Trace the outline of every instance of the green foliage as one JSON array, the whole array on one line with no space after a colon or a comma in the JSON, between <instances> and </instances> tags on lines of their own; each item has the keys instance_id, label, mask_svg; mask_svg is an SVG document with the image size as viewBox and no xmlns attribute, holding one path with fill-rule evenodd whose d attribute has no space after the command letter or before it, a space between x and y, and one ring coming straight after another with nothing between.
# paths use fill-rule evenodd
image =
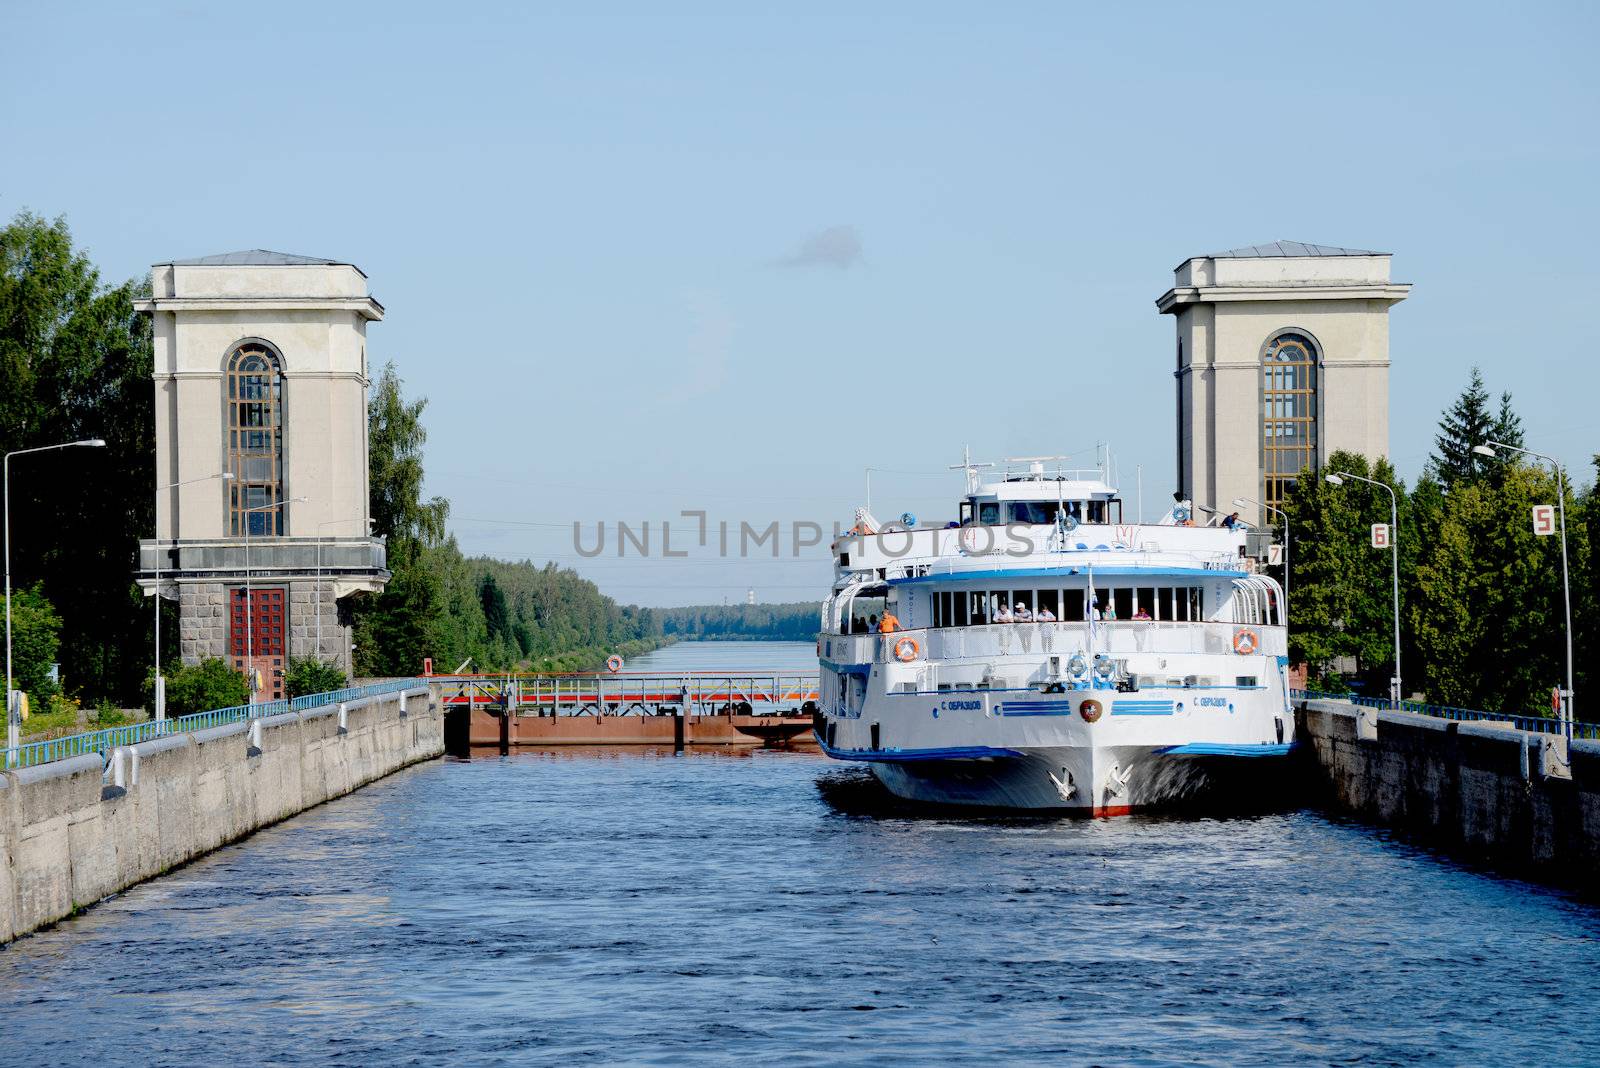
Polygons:
<instances>
[{"instance_id":1,"label":"green foliage","mask_svg":"<svg viewBox=\"0 0 1600 1068\"><path fill-rule=\"evenodd\" d=\"M1378 682L1377 692L1386 692L1386 681L1393 662L1392 587L1390 554L1370 547L1370 525L1391 521L1390 498L1380 489L1352 479L1335 488L1307 472L1298 479L1284 506L1294 532L1291 583L1293 624L1290 637L1290 657L1320 668L1339 657L1354 657L1363 678ZM1386 460L1371 465L1363 456L1337 451L1327 460L1326 471L1343 471L1395 485L1395 474Z\"/></svg>"},{"instance_id":2,"label":"green foliage","mask_svg":"<svg viewBox=\"0 0 1600 1068\"><path fill-rule=\"evenodd\" d=\"M1474 459L1470 446L1490 439L1514 446L1522 441L1521 423L1505 395L1494 417L1477 372L1441 423L1440 452L1409 494L1381 460L1370 471L1362 458L1340 453L1330 457L1325 469L1367 475L1394 486L1400 498L1399 547L1405 689L1438 703L1506 712L1548 713L1551 687L1564 681L1566 662L1560 538L1532 533L1532 506L1557 503L1556 478L1545 468L1512 454ZM1329 671L1338 657L1354 657L1366 692L1383 694L1393 665L1390 554L1368 546L1369 524L1388 521L1388 495L1352 480L1341 487L1329 486L1305 472L1285 504L1294 526L1290 656L1308 663L1312 677L1332 685ZM1593 488L1577 496L1565 486L1573 611L1575 688L1580 696L1594 691L1600 660L1600 582L1595 549L1600 543L1600 494Z\"/></svg>"},{"instance_id":3,"label":"green foliage","mask_svg":"<svg viewBox=\"0 0 1600 1068\"><path fill-rule=\"evenodd\" d=\"M346 688L350 683L342 668L334 664L326 663L311 657L290 659L285 674L285 693L290 699L310 694L325 693Z\"/></svg>"},{"instance_id":4,"label":"green foliage","mask_svg":"<svg viewBox=\"0 0 1600 1068\"><path fill-rule=\"evenodd\" d=\"M77 691L134 700L145 672L151 622L146 601L135 595L131 580L137 539L153 526L154 426L150 324L132 306L143 284L104 285L87 257L74 248L67 224L22 212L0 231L0 452L98 437L107 440L105 449L69 449L20 457L11 463L12 564L15 583L30 586L38 581L61 613L59 658L67 684Z\"/></svg>"},{"instance_id":5,"label":"green foliage","mask_svg":"<svg viewBox=\"0 0 1600 1068\"><path fill-rule=\"evenodd\" d=\"M166 710L169 718L205 711L242 705L248 701L248 689L243 673L233 670L221 658L210 658L197 665L186 665L167 675Z\"/></svg>"},{"instance_id":6,"label":"green foliage","mask_svg":"<svg viewBox=\"0 0 1600 1068\"><path fill-rule=\"evenodd\" d=\"M811 641L819 630L820 605L814 601L793 603L746 605L702 605L661 609L659 613L663 634L679 639L730 638L765 640Z\"/></svg>"},{"instance_id":7,"label":"green foliage","mask_svg":"<svg viewBox=\"0 0 1600 1068\"><path fill-rule=\"evenodd\" d=\"M449 502L437 496L425 502L421 496L424 474L422 452L427 435L420 419L427 403L424 398L408 404L403 397L403 383L392 363L387 363L373 382L369 400L369 462L370 502L374 533L388 538L390 557L410 558L422 547L437 545L445 539Z\"/></svg>"},{"instance_id":8,"label":"green foliage","mask_svg":"<svg viewBox=\"0 0 1600 1068\"><path fill-rule=\"evenodd\" d=\"M12 591L11 617L14 688L30 693L48 693L54 689L48 677L51 666L56 663L60 644L61 620L50 600L45 596L41 582L26 589Z\"/></svg>"},{"instance_id":9,"label":"green foliage","mask_svg":"<svg viewBox=\"0 0 1600 1068\"><path fill-rule=\"evenodd\" d=\"M90 726L95 729L100 729L123 725L129 722L129 718L125 712L108 700L102 700L97 706L90 718Z\"/></svg>"},{"instance_id":10,"label":"green foliage","mask_svg":"<svg viewBox=\"0 0 1600 1068\"><path fill-rule=\"evenodd\" d=\"M1474 367L1467 387L1440 420L1430 471L1448 491L1461 481L1471 481L1505 461L1478 456L1473 449L1490 441L1520 447L1524 444L1521 419L1514 413L1510 393L1501 393L1498 414L1490 412L1490 397L1478 368Z\"/></svg>"}]
</instances>

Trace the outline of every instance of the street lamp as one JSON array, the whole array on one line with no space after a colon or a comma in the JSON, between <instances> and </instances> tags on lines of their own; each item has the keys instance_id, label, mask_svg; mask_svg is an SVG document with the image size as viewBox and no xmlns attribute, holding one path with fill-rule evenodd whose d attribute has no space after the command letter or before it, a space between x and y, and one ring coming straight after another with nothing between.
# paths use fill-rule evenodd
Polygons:
<instances>
[{"instance_id":1,"label":"street lamp","mask_svg":"<svg viewBox=\"0 0 1600 1068\"><path fill-rule=\"evenodd\" d=\"M1282 518L1285 536L1284 553L1284 581L1283 585L1284 601L1284 617L1287 626L1290 579L1290 526L1288 516L1283 510L1249 498L1240 497L1233 499L1235 507L1257 506Z\"/></svg>"},{"instance_id":2,"label":"street lamp","mask_svg":"<svg viewBox=\"0 0 1600 1068\"><path fill-rule=\"evenodd\" d=\"M164 678L161 672L160 645L160 576L161 548L158 527L155 541L154 596L154 690L155 718L159 722L165 719L165 693ZM230 471L181 481L158 488L156 506L159 511L159 495L180 487L216 479L231 480L235 477Z\"/></svg>"},{"instance_id":3,"label":"street lamp","mask_svg":"<svg viewBox=\"0 0 1600 1068\"><path fill-rule=\"evenodd\" d=\"M1377 486L1385 490L1391 496L1391 519L1390 546L1392 557L1393 582L1394 642L1395 672L1391 685L1391 700L1397 708L1403 691L1401 665L1400 624L1400 598L1398 576L1398 519L1397 498L1393 489L1386 484L1373 479L1345 472L1338 472L1324 476L1327 482L1336 486L1342 485L1344 479L1351 479Z\"/></svg>"},{"instance_id":4,"label":"street lamp","mask_svg":"<svg viewBox=\"0 0 1600 1068\"><path fill-rule=\"evenodd\" d=\"M244 523L244 566L246 582L244 609L244 621L246 637L246 674L248 694L248 704L254 705L256 692L253 657L253 602L249 558L250 524L247 518ZM299 496L284 500L239 510L244 514L275 509L284 504L306 502L310 498Z\"/></svg>"},{"instance_id":5,"label":"street lamp","mask_svg":"<svg viewBox=\"0 0 1600 1068\"><path fill-rule=\"evenodd\" d=\"M8 748L17 749L20 739L20 708L13 692L11 581L9 550L9 464L12 457L76 447L105 447L105 440L94 438L9 452L5 454L0 480L3 497L6 639L6 675L5 694L8 728Z\"/></svg>"},{"instance_id":6,"label":"street lamp","mask_svg":"<svg viewBox=\"0 0 1600 1068\"><path fill-rule=\"evenodd\" d=\"M1558 496L1558 509L1562 554L1562 568L1566 646L1566 690L1563 701L1564 715L1564 733L1570 739L1574 718L1573 699L1574 680L1568 562L1564 515L1564 476L1561 466L1554 458L1528 449L1499 442L1490 441L1473 447L1473 453L1489 457L1496 457L1495 449L1504 449L1536 457L1549 463L1556 477Z\"/></svg>"}]
</instances>

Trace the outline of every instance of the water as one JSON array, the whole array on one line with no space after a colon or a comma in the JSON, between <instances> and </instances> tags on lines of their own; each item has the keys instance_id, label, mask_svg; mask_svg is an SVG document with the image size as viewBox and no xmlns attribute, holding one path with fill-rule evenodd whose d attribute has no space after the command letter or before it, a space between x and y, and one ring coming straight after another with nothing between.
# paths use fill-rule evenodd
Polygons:
<instances>
[{"instance_id":1,"label":"water","mask_svg":"<svg viewBox=\"0 0 1600 1068\"><path fill-rule=\"evenodd\" d=\"M1137 817L1103 821L917 818L892 805L862 771L807 754L593 750L497 755L414 767L119 896L60 926L0 950L0 1063L77 1064L799 1064L1578 1063L1592 1059L1593 1012L1600 995L1600 911L1553 891L1463 868L1376 831L1298 810L1216 821Z\"/></svg>"},{"instance_id":2,"label":"water","mask_svg":"<svg viewBox=\"0 0 1600 1068\"><path fill-rule=\"evenodd\" d=\"M628 660L624 668L625 672L678 671L815 673L819 670L815 645L811 642L705 641L687 641L672 644Z\"/></svg>"}]
</instances>

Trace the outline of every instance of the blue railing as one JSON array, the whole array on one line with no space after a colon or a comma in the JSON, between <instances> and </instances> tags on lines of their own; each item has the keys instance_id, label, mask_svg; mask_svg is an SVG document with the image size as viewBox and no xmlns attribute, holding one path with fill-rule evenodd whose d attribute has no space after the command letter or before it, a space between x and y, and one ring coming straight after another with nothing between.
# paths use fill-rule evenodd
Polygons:
<instances>
[{"instance_id":1,"label":"blue railing","mask_svg":"<svg viewBox=\"0 0 1600 1068\"><path fill-rule=\"evenodd\" d=\"M236 722L353 701L423 685L425 681L413 678L393 680L329 692L212 710L158 721L153 720L25 744L14 749L0 748L0 771L32 766L90 753L106 755L116 748L168 735L207 729Z\"/></svg>"},{"instance_id":2,"label":"blue railing","mask_svg":"<svg viewBox=\"0 0 1600 1068\"><path fill-rule=\"evenodd\" d=\"M1396 705L1386 698L1365 697L1350 693L1330 693L1321 691L1293 690L1290 697L1296 698L1344 701L1355 705L1385 709L1393 708L1422 715L1456 721L1487 721L1508 723L1520 730L1536 733L1564 734L1562 720L1552 717L1541 717L1489 712L1408 700ZM1572 726L1572 738L1600 739L1600 723L1574 722Z\"/></svg>"}]
</instances>

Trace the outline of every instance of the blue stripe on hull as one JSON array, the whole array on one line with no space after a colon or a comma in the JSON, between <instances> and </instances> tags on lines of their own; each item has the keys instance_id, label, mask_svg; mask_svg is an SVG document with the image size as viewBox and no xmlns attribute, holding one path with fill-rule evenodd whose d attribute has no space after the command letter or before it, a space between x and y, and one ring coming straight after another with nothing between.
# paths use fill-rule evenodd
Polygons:
<instances>
[{"instance_id":1,"label":"blue stripe on hull","mask_svg":"<svg viewBox=\"0 0 1600 1068\"><path fill-rule=\"evenodd\" d=\"M1022 753L1013 749L979 746L918 749L895 749L871 750L834 748L829 746L818 736L817 741L824 754L834 759L867 762L900 763L927 761L1022 757Z\"/></svg>"},{"instance_id":2,"label":"blue stripe on hull","mask_svg":"<svg viewBox=\"0 0 1600 1068\"><path fill-rule=\"evenodd\" d=\"M1292 743L1231 744L1195 742L1173 747L1162 751L1166 755L1216 756L1239 757L1278 757L1288 755L1292 748Z\"/></svg>"}]
</instances>

